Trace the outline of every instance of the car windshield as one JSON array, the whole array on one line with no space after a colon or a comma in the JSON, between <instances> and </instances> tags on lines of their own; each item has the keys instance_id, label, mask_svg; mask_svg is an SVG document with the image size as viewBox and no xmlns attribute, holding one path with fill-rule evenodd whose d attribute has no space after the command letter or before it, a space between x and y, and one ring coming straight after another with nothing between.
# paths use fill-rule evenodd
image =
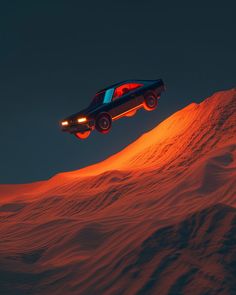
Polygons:
<instances>
[{"instance_id":1,"label":"car windshield","mask_svg":"<svg viewBox=\"0 0 236 295\"><path fill-rule=\"evenodd\" d=\"M105 91L102 92L100 92L96 94L92 101L90 105L93 106L104 104L103 103L105 92Z\"/></svg>"}]
</instances>

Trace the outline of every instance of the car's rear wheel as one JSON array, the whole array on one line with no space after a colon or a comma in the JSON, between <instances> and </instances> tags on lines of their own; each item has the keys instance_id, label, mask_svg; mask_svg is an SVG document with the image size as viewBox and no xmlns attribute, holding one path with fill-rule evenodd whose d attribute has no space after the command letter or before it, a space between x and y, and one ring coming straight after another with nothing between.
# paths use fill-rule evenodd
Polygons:
<instances>
[{"instance_id":1,"label":"car's rear wheel","mask_svg":"<svg viewBox=\"0 0 236 295\"><path fill-rule=\"evenodd\" d=\"M88 131L80 132L75 133L75 136L79 139L84 139L88 138L89 134L90 136L91 131L90 130L86 130Z\"/></svg>"},{"instance_id":2,"label":"car's rear wheel","mask_svg":"<svg viewBox=\"0 0 236 295\"><path fill-rule=\"evenodd\" d=\"M109 132L111 128L112 124L112 120L111 116L107 113L103 113L99 115L98 116L96 119L95 127L97 131L99 131L101 133L105 134Z\"/></svg>"},{"instance_id":3,"label":"car's rear wheel","mask_svg":"<svg viewBox=\"0 0 236 295\"><path fill-rule=\"evenodd\" d=\"M145 110L150 111L155 110L158 104L158 99L155 95L154 93L150 92L146 94L144 98L144 102L143 105Z\"/></svg>"}]
</instances>

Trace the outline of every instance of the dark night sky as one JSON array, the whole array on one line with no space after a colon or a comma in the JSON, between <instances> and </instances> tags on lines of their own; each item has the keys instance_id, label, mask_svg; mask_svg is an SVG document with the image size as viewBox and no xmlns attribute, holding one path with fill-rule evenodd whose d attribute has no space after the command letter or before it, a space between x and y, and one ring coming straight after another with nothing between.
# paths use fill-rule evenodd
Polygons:
<instances>
[{"instance_id":1,"label":"dark night sky","mask_svg":"<svg viewBox=\"0 0 236 295\"><path fill-rule=\"evenodd\" d=\"M1 136L0 155L0 183L18 183L29 182L48 178L58 172L74 170L103 159L126 146L172 113L193 101L199 101L216 91L234 87L236 83L236 40L235 1L208 2L190 1L184 3L177 1L147 1L122 0L118 1L76 1L0 1L0 132ZM87 106L96 91L112 83L129 78L148 79L163 78L167 85L167 92L162 97L159 109L153 112L140 111L135 117L122 119L115 123L110 134L105 136L94 132L86 141L79 141L74 137L59 131L58 120Z\"/></svg>"}]
</instances>

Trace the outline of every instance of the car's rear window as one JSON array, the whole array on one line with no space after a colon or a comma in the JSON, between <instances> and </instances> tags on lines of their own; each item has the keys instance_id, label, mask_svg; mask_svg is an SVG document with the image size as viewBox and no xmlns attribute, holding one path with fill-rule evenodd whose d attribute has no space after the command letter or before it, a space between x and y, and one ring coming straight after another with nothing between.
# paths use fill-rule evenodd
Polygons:
<instances>
[{"instance_id":1,"label":"car's rear window","mask_svg":"<svg viewBox=\"0 0 236 295\"><path fill-rule=\"evenodd\" d=\"M125 83L127 84L123 84L117 87L114 92L113 99L120 97L131 91L140 87L144 85L140 83Z\"/></svg>"}]
</instances>

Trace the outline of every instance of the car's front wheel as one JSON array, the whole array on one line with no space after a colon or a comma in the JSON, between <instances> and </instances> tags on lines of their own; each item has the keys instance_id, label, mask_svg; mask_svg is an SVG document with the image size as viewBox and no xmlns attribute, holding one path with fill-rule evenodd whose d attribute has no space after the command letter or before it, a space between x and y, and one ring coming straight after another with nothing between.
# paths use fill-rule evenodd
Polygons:
<instances>
[{"instance_id":1,"label":"car's front wheel","mask_svg":"<svg viewBox=\"0 0 236 295\"><path fill-rule=\"evenodd\" d=\"M75 136L79 139L84 139L88 138L89 134L90 136L91 131L90 130L86 130L88 131L80 132L75 133Z\"/></svg>"},{"instance_id":2,"label":"car's front wheel","mask_svg":"<svg viewBox=\"0 0 236 295\"><path fill-rule=\"evenodd\" d=\"M101 133L105 134L109 132L111 128L112 124L112 120L111 116L107 113L103 113L99 115L98 116L96 119L95 127L97 131L99 131Z\"/></svg>"},{"instance_id":3,"label":"car's front wheel","mask_svg":"<svg viewBox=\"0 0 236 295\"><path fill-rule=\"evenodd\" d=\"M145 110L150 111L155 110L158 104L158 100L156 96L151 92L149 93L147 93L144 98L144 102L143 105Z\"/></svg>"}]
</instances>

